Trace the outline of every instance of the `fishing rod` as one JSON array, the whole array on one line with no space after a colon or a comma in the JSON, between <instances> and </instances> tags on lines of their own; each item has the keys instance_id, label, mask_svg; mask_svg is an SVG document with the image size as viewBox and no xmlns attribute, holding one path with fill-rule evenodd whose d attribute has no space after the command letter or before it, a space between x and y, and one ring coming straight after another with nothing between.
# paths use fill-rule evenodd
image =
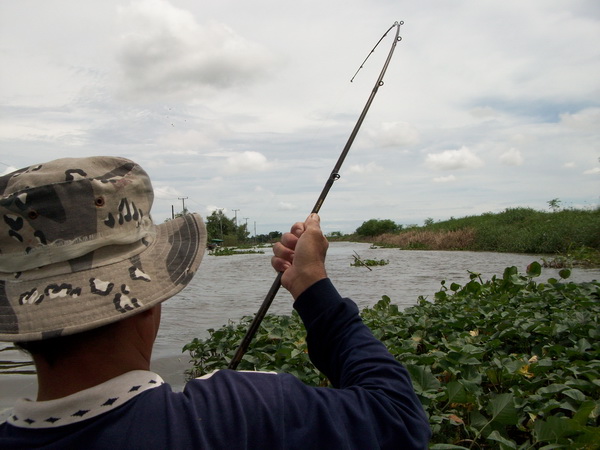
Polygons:
<instances>
[{"instance_id":1,"label":"fishing rod","mask_svg":"<svg viewBox=\"0 0 600 450\"><path fill-rule=\"evenodd\" d=\"M352 82L367 60L379 44L395 26L396 32L394 40L383 67L372 91L347 142L342 151L340 156L311 212L311 213L318 213L334 182L340 178L339 171L350 149L375 96L379 88L384 85L383 78L390 62L396 45L402 39L399 35L400 30L400 26L405 23L396 21L383 35L365 59L351 80ZM278 273L262 304L250 325L248 330L241 342L234 356L228 365L228 369L235 370L249 346L268 310L281 285L281 280L283 272Z\"/></svg>"}]
</instances>

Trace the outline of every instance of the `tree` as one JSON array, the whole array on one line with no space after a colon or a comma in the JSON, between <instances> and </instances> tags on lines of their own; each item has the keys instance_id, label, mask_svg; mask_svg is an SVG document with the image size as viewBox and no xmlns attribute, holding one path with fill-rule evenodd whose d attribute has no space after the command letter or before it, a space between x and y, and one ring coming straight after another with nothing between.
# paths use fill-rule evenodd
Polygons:
<instances>
[{"instance_id":1,"label":"tree","mask_svg":"<svg viewBox=\"0 0 600 450\"><path fill-rule=\"evenodd\" d=\"M224 237L230 234L235 234L235 225L233 219L229 219L224 215L222 210L215 210L211 215L207 217L205 222L207 230L208 240L217 239L224 239Z\"/></svg>"},{"instance_id":2,"label":"tree","mask_svg":"<svg viewBox=\"0 0 600 450\"><path fill-rule=\"evenodd\" d=\"M553 212L557 212L560 208L560 203L561 203L560 199L556 198L553 199L547 202L550 208Z\"/></svg>"},{"instance_id":3,"label":"tree","mask_svg":"<svg viewBox=\"0 0 600 450\"><path fill-rule=\"evenodd\" d=\"M268 235L271 240L278 240L282 237L282 233L278 231L270 231Z\"/></svg>"},{"instance_id":4,"label":"tree","mask_svg":"<svg viewBox=\"0 0 600 450\"><path fill-rule=\"evenodd\" d=\"M247 224L241 224L243 225L238 225L236 229L236 236L238 240L238 242L242 243L247 241L250 234L247 229Z\"/></svg>"},{"instance_id":5,"label":"tree","mask_svg":"<svg viewBox=\"0 0 600 450\"><path fill-rule=\"evenodd\" d=\"M397 231L401 229L401 226L397 224L393 221L389 219L382 220L378 219L370 219L362 224L361 226L356 229L356 233L360 236L376 236L380 235L384 233L389 233Z\"/></svg>"}]
</instances>

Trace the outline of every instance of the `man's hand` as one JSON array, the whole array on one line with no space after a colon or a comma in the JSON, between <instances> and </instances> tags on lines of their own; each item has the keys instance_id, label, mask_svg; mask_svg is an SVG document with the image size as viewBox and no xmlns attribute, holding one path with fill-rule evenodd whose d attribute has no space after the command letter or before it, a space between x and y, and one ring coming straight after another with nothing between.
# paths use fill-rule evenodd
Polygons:
<instances>
[{"instance_id":1,"label":"man's hand","mask_svg":"<svg viewBox=\"0 0 600 450\"><path fill-rule=\"evenodd\" d=\"M327 277L324 264L328 243L320 228L320 217L316 214L311 214L304 223L300 222L293 224L290 232L283 234L281 241L275 244L273 248L272 266L279 272L283 272L281 283L292 295L295 299L311 285L320 280Z\"/></svg>"}]
</instances>

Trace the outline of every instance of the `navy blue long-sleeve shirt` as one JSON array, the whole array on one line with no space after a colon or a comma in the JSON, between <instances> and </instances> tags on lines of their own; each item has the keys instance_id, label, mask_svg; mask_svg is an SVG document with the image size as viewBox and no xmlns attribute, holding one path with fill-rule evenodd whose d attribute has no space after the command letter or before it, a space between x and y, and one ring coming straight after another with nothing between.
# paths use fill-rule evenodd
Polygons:
<instances>
[{"instance_id":1,"label":"navy blue long-sleeve shirt","mask_svg":"<svg viewBox=\"0 0 600 450\"><path fill-rule=\"evenodd\" d=\"M19 401L8 422L0 425L0 448L40 448L181 449L186 448L221 449L329 449L426 448L430 435L428 421L412 387L408 373L364 325L353 302L340 296L329 280L325 279L316 283L304 292L294 304L306 326L309 354L316 367L327 375L335 388L318 388L307 386L291 375L257 372L218 371L209 376L189 381L181 393L176 393L155 374L144 371L134 371L100 385L64 398L45 402Z\"/></svg>"}]
</instances>

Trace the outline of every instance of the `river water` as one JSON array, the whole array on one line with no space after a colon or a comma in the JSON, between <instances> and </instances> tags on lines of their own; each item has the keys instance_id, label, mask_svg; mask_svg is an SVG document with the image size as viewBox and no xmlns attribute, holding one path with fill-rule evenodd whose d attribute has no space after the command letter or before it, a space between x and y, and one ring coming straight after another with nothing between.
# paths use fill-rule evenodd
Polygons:
<instances>
[{"instance_id":1,"label":"river water","mask_svg":"<svg viewBox=\"0 0 600 450\"><path fill-rule=\"evenodd\" d=\"M373 305L385 294L402 308L414 305L420 295L432 299L442 280L464 284L469 281L469 271L480 273L485 281L495 274L501 276L506 267L515 266L523 273L530 262L541 261L541 256L484 252L419 251L405 251L387 248L372 248L368 243L334 242L330 244L326 262L328 274L342 295L352 298L361 308ZM195 337L207 338L209 328L217 328L232 320L256 313L275 278L275 273L270 265L271 249L266 247L263 254L245 254L230 256L205 255L199 272L186 289L163 304L161 327L154 349L152 368L178 391L184 383L184 370L189 367L189 357L180 350ZM35 398L36 384L35 375L5 374L0 376L0 411L11 406L15 399L22 396ZM276 314L289 314L292 309L292 297L282 287L268 312ZM590 281L600 279L600 269L585 269L577 268L572 271L571 281ZM368 268L351 266L356 253L361 259L388 260L390 264ZM27 357L16 351L0 352L0 360L24 361ZM544 268L540 280L557 276L558 270Z\"/></svg>"}]
</instances>

